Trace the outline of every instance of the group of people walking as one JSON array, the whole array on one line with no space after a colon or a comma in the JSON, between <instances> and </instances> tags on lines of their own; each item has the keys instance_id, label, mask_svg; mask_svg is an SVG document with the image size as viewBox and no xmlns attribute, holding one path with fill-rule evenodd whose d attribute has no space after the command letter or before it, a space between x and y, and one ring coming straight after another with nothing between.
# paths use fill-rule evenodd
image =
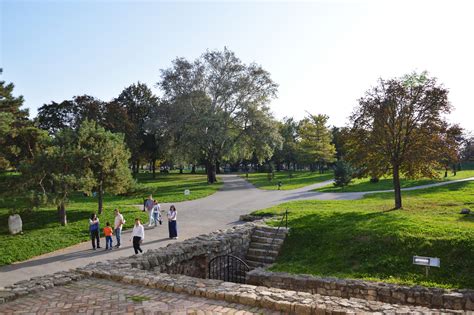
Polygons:
<instances>
[{"instance_id":1,"label":"group of people walking","mask_svg":"<svg viewBox=\"0 0 474 315\"><path fill-rule=\"evenodd\" d=\"M121 236L122 228L125 223L125 219L118 209L115 209L114 229L110 226L110 222L106 222L106 226L102 229L106 239L106 250L112 250L112 237L115 233L116 241L115 248L121 248ZM160 204L155 199L154 201L151 194L145 201L143 211L147 211L149 219L148 227L155 227L162 224L162 217ZM135 254L142 253L143 251L140 246L143 242L145 237L145 228L141 223L139 218L135 218L135 222L130 239L132 242ZM94 212L89 219L89 228L93 250L100 248L100 223L97 216ZM169 236L170 239L177 239L177 212L175 206L171 205L169 210L167 213Z\"/></svg>"}]
</instances>

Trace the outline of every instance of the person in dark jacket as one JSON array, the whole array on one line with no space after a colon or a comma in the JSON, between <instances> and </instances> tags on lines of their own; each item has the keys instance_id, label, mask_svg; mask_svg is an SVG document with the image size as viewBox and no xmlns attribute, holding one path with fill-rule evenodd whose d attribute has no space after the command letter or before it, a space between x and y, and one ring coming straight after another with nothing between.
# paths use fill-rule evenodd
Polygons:
<instances>
[{"instance_id":1,"label":"person in dark jacket","mask_svg":"<svg viewBox=\"0 0 474 315\"><path fill-rule=\"evenodd\" d=\"M96 215L94 212L89 220L89 227L91 238L93 250L97 248L101 248L100 245L100 238L99 234L100 226L99 220Z\"/></svg>"}]
</instances>

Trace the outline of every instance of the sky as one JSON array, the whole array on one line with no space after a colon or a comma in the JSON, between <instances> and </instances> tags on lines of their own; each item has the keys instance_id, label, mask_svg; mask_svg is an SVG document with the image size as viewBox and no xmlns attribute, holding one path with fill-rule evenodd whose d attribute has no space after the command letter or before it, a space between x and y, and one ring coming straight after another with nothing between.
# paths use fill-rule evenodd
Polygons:
<instances>
[{"instance_id":1,"label":"sky","mask_svg":"<svg viewBox=\"0 0 474 315\"><path fill-rule=\"evenodd\" d=\"M115 97L126 87L138 81L145 83L157 94L161 93L156 84L160 79L160 69L168 68L177 56L193 60L207 50L229 48L245 63L255 62L271 73L272 79L279 84L278 98L272 101L270 107L276 118L291 117L301 120L307 113L328 115L330 125L345 126L359 98L381 78L399 77L407 73L426 70L450 91L449 97L454 109L447 119L469 130L474 130L474 103L472 99L474 66L474 1L424 1L420 0L376 1L339 0L292 2L252 1L189 2L88 0L80 1L0 0L0 66L3 70L0 80L15 83L15 95L23 95L31 116L35 116L37 108L52 101L59 102L77 95L88 94L107 101Z\"/></svg>"}]
</instances>

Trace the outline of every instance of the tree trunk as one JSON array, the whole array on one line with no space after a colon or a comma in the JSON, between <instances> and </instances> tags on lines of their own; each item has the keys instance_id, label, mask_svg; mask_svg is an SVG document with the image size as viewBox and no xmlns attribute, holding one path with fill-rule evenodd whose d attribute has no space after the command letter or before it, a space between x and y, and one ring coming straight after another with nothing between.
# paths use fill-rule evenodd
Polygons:
<instances>
[{"instance_id":1,"label":"tree trunk","mask_svg":"<svg viewBox=\"0 0 474 315\"><path fill-rule=\"evenodd\" d=\"M445 178L448 177L448 169L449 168L445 167L445 172L444 176Z\"/></svg>"},{"instance_id":2,"label":"tree trunk","mask_svg":"<svg viewBox=\"0 0 474 315\"><path fill-rule=\"evenodd\" d=\"M206 171L207 175L208 183L212 184L216 182L216 166L211 162L207 162L206 165Z\"/></svg>"},{"instance_id":3,"label":"tree trunk","mask_svg":"<svg viewBox=\"0 0 474 315\"><path fill-rule=\"evenodd\" d=\"M180 166L179 171L180 174L183 174L183 168L184 167Z\"/></svg>"},{"instance_id":4,"label":"tree trunk","mask_svg":"<svg viewBox=\"0 0 474 315\"><path fill-rule=\"evenodd\" d=\"M395 209L401 209L402 207L401 189L400 184L399 170L399 166L397 165L396 164L393 168L393 181L395 200Z\"/></svg>"},{"instance_id":5,"label":"tree trunk","mask_svg":"<svg viewBox=\"0 0 474 315\"><path fill-rule=\"evenodd\" d=\"M192 168L191 173L194 174L196 173L196 167L194 163L192 166Z\"/></svg>"},{"instance_id":6,"label":"tree trunk","mask_svg":"<svg viewBox=\"0 0 474 315\"><path fill-rule=\"evenodd\" d=\"M155 179L156 175L156 159L152 159L152 178Z\"/></svg>"},{"instance_id":7,"label":"tree trunk","mask_svg":"<svg viewBox=\"0 0 474 315\"><path fill-rule=\"evenodd\" d=\"M220 162L216 160L215 165L215 173L220 174L221 174L220 167Z\"/></svg>"},{"instance_id":8,"label":"tree trunk","mask_svg":"<svg viewBox=\"0 0 474 315\"><path fill-rule=\"evenodd\" d=\"M103 205L103 189L102 184L99 185L98 198L98 214L100 215L102 213Z\"/></svg>"},{"instance_id":9,"label":"tree trunk","mask_svg":"<svg viewBox=\"0 0 474 315\"><path fill-rule=\"evenodd\" d=\"M57 207L59 219L59 221L62 226L66 226L67 225L67 221L65 205L64 202L61 202L59 206Z\"/></svg>"}]
</instances>

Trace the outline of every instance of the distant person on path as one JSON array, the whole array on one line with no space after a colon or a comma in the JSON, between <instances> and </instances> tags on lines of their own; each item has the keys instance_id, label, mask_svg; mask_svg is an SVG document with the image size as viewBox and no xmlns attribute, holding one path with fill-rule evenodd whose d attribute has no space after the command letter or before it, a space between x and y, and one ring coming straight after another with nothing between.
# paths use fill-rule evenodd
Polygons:
<instances>
[{"instance_id":1,"label":"distant person on path","mask_svg":"<svg viewBox=\"0 0 474 315\"><path fill-rule=\"evenodd\" d=\"M152 210L152 216L155 228L159 222L160 226L162 224L162 220L161 213L160 214L161 209L160 204L156 201L158 200L154 200L154 206Z\"/></svg>"},{"instance_id":2,"label":"distant person on path","mask_svg":"<svg viewBox=\"0 0 474 315\"><path fill-rule=\"evenodd\" d=\"M106 227L104 227L103 232L105 236L106 242L106 246L105 250L112 250L112 239L113 231L111 227L110 226L110 222L106 222Z\"/></svg>"},{"instance_id":3,"label":"distant person on path","mask_svg":"<svg viewBox=\"0 0 474 315\"><path fill-rule=\"evenodd\" d=\"M116 248L120 248L121 246L121 235L123 224L125 224L125 220L121 213L120 214L119 209L116 208L114 211L115 213L114 228L117 244L116 243Z\"/></svg>"},{"instance_id":4,"label":"distant person on path","mask_svg":"<svg viewBox=\"0 0 474 315\"><path fill-rule=\"evenodd\" d=\"M152 219L153 221L152 214L152 210L154 206L154 201L152 197L152 195L149 195L148 199L145 200L144 205L144 210L147 211L149 220L149 226L153 225L152 224Z\"/></svg>"},{"instance_id":5,"label":"distant person on path","mask_svg":"<svg viewBox=\"0 0 474 315\"><path fill-rule=\"evenodd\" d=\"M89 227L92 243L93 250L95 250L97 246L97 248L101 248L100 245L99 226L99 220L96 215L97 214L93 213L89 221Z\"/></svg>"},{"instance_id":6,"label":"distant person on path","mask_svg":"<svg viewBox=\"0 0 474 315\"><path fill-rule=\"evenodd\" d=\"M176 209L174 205L171 205L170 209L167 215L168 221L169 234L169 238L176 239L178 238L177 231L177 213Z\"/></svg>"},{"instance_id":7,"label":"distant person on path","mask_svg":"<svg viewBox=\"0 0 474 315\"><path fill-rule=\"evenodd\" d=\"M133 247L136 255L139 251L141 253L143 252L141 248L140 249L140 245L143 241L145 236L144 229L143 225L140 223L140 219L136 217L135 222L135 224L133 229L130 241L134 240L133 241Z\"/></svg>"}]
</instances>

